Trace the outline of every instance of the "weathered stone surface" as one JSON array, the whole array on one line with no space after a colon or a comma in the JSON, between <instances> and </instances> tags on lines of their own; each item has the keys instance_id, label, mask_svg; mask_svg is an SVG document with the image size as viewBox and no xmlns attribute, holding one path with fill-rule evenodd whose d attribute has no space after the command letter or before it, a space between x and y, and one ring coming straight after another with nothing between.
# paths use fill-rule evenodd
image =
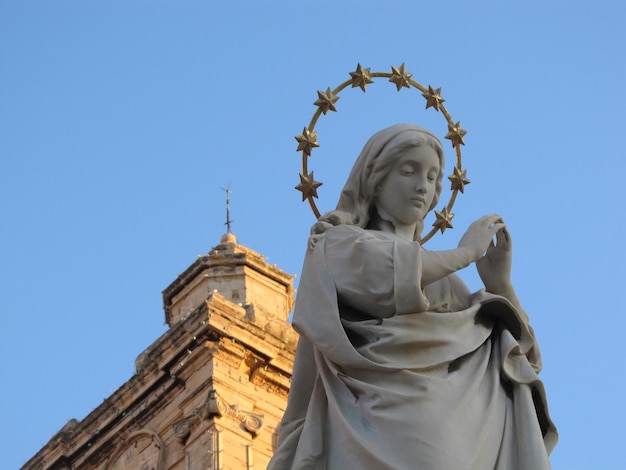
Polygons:
<instances>
[{"instance_id":1,"label":"weathered stone surface","mask_svg":"<svg viewBox=\"0 0 626 470\"><path fill-rule=\"evenodd\" d=\"M235 243L222 243L205 256L201 256L183 273L163 291L164 308L168 325L172 326L182 320L213 292L217 292L233 303L239 305L255 305L255 319L268 321L278 319L284 322L292 309L294 300L293 276L289 275L272 265L268 265L260 254Z\"/></svg>"}]
</instances>

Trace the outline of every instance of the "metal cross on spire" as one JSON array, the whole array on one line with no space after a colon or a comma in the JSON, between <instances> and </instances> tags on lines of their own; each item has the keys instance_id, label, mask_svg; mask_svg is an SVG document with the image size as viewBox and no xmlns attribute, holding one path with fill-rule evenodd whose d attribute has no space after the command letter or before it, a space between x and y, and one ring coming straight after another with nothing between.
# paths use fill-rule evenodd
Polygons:
<instances>
[{"instance_id":1,"label":"metal cross on spire","mask_svg":"<svg viewBox=\"0 0 626 470\"><path fill-rule=\"evenodd\" d=\"M226 220L225 224L227 227L227 233L231 234L231 223L233 222L230 218L230 194L231 192L230 187L230 183L229 183L226 189L222 188L221 189L225 191L227 196L226 197Z\"/></svg>"}]
</instances>

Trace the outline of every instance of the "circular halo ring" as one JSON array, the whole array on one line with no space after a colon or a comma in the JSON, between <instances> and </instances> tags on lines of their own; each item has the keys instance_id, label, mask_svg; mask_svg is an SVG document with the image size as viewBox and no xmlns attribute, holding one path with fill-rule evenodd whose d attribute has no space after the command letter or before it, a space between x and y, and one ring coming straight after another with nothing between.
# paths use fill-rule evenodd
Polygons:
<instances>
[{"instance_id":1,"label":"circular halo ring","mask_svg":"<svg viewBox=\"0 0 626 470\"><path fill-rule=\"evenodd\" d=\"M452 211L458 192L464 193L464 185L471 183L466 177L466 170L462 168L462 159L461 146L465 144L463 137L468 133L462 127L459 120L456 124L443 104L445 100L440 96L441 88L426 87L412 79L412 74L406 72L404 63L399 67L392 67L392 72L370 72L370 68L364 68L358 63L356 71L350 73L351 78L332 90L328 88L326 92L318 91L318 99L313 104L318 107L308 126L304 128L303 133L297 136L298 146L297 151L302 151L302 172L300 176L300 184L294 188L302 192L302 201L307 200L316 218L321 216L314 199L318 197L317 188L323 184L314 180L312 172L308 173L308 159L311 155L313 149L320 146L317 140L317 133L314 129L320 116L330 111L337 111L335 104L339 99L339 93L350 85L354 88L359 87L364 93L368 84L374 83L373 78L388 78L390 83L395 83L398 92L403 88L417 88L426 100L426 109L431 107L442 114L447 122L448 130L445 138L450 140L456 155L456 161L454 172L448 178L451 182L451 195L446 205L440 211L434 210L436 219L430 232L420 239L420 243L424 245L438 230L442 233L448 228L453 228L451 221L454 216Z\"/></svg>"}]
</instances>

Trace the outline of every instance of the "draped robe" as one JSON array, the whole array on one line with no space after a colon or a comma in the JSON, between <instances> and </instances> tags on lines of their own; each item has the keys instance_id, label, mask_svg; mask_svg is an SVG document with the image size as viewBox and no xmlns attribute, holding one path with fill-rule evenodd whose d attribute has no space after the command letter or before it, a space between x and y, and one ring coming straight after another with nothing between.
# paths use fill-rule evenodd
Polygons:
<instances>
[{"instance_id":1,"label":"draped robe","mask_svg":"<svg viewBox=\"0 0 626 470\"><path fill-rule=\"evenodd\" d=\"M268 469L396 469L455 470L516 469L537 470L550 469L548 457L557 440L557 432L549 416L543 384L537 375L541 367L540 352L525 312L515 308L506 298L482 291L472 294L455 274L421 288L422 247L387 233L343 225L326 230L306 253L292 324L300 334L288 404L280 429L279 445Z\"/></svg>"}]
</instances>

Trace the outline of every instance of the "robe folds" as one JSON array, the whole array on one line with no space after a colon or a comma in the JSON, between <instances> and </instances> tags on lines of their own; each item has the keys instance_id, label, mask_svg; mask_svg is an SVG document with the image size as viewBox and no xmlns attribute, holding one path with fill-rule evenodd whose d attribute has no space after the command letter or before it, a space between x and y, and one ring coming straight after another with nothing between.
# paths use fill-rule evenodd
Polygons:
<instances>
[{"instance_id":1,"label":"robe folds","mask_svg":"<svg viewBox=\"0 0 626 470\"><path fill-rule=\"evenodd\" d=\"M306 253L292 324L300 334L288 404L281 426L278 447L268 469L327 469L334 470L365 469L484 470L539 470L551 468L547 457L557 442L557 431L549 416L544 388L537 374L541 367L540 353L525 312L517 310L506 298L482 291L472 294L455 274L421 288L422 247L383 232L342 225L327 229Z\"/></svg>"}]
</instances>

